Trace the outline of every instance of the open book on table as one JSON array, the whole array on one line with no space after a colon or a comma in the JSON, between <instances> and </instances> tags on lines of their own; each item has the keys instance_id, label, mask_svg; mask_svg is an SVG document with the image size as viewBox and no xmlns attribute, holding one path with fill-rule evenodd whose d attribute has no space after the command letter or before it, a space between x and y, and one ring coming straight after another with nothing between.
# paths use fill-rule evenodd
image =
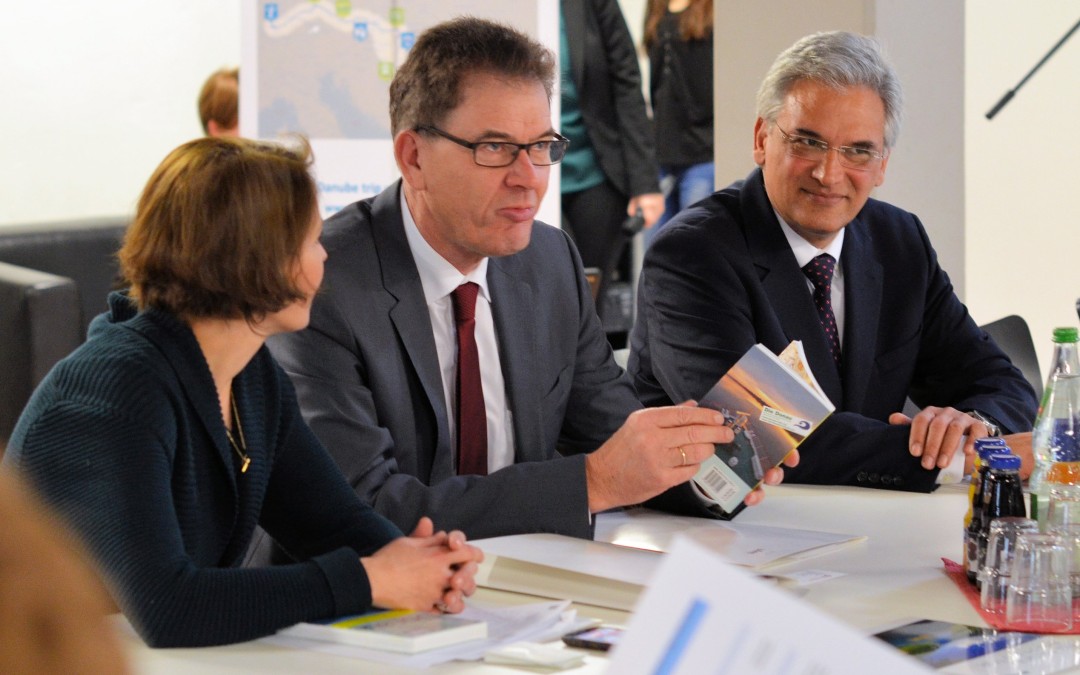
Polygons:
<instances>
[{"instance_id":1,"label":"open book on table","mask_svg":"<svg viewBox=\"0 0 1080 675\"><path fill-rule=\"evenodd\" d=\"M803 356L801 343L793 340L778 357L761 344L754 345L719 380L697 404L721 412L735 433L734 442L727 444L717 444L715 455L703 461L693 479L698 488L730 515L737 511L748 493L760 484L767 470L778 465L833 412L834 406L821 390Z\"/></svg>"},{"instance_id":2,"label":"open book on table","mask_svg":"<svg viewBox=\"0 0 1080 675\"><path fill-rule=\"evenodd\" d=\"M660 563L674 536L681 533L721 555L729 562L758 572L813 555L825 553L845 544L864 540L864 536L735 523L699 518L679 516L639 508L598 514L596 520L595 541L544 533L516 535L471 541L485 552L485 560L476 576L478 584L485 587L547 597L569 599L579 603L630 611Z\"/></svg>"}]
</instances>

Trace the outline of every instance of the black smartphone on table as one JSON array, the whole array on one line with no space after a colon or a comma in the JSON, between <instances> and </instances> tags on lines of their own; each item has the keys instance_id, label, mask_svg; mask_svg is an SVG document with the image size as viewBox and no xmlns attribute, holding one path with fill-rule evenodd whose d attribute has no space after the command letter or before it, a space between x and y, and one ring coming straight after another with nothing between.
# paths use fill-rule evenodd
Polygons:
<instances>
[{"instance_id":1,"label":"black smartphone on table","mask_svg":"<svg viewBox=\"0 0 1080 675\"><path fill-rule=\"evenodd\" d=\"M569 646L602 651L607 651L619 641L625 629L615 626L601 625L567 634L562 638L563 642Z\"/></svg>"}]
</instances>

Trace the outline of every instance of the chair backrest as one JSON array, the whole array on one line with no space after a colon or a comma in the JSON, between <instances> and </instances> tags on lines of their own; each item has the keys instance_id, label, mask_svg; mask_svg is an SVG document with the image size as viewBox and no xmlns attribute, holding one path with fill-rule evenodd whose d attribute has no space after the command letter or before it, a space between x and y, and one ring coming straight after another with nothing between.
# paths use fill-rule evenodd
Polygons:
<instances>
[{"instance_id":1,"label":"chair backrest","mask_svg":"<svg viewBox=\"0 0 1080 675\"><path fill-rule=\"evenodd\" d=\"M1043 378L1029 328L1024 319L1016 315L1011 315L982 326L980 326L1009 357L1014 365L1019 368L1034 389L1037 397L1041 401L1043 388Z\"/></svg>"},{"instance_id":2,"label":"chair backrest","mask_svg":"<svg viewBox=\"0 0 1080 675\"><path fill-rule=\"evenodd\" d=\"M81 337L85 338L88 325L94 317L107 310L106 297L115 285L118 273L118 263L115 256L126 228L131 220L130 216L111 216L3 227L0 231L0 261L19 266L68 278L74 281L79 298L80 314L78 318Z\"/></svg>"},{"instance_id":3,"label":"chair backrest","mask_svg":"<svg viewBox=\"0 0 1080 675\"><path fill-rule=\"evenodd\" d=\"M53 365L77 347L82 342L79 300L75 282L68 278L0 262L0 444L6 441L34 389Z\"/></svg>"}]
</instances>

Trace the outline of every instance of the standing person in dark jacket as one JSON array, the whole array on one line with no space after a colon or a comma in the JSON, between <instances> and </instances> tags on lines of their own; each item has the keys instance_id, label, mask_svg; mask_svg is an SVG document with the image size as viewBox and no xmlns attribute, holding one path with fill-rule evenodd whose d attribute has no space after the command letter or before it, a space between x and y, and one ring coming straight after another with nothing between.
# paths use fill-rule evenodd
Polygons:
<instances>
[{"instance_id":1,"label":"standing person in dark jacket","mask_svg":"<svg viewBox=\"0 0 1080 675\"><path fill-rule=\"evenodd\" d=\"M164 160L146 186L118 257L132 297L117 293L110 298L110 311L94 320L87 343L55 367L38 388L16 426L4 461L18 466L32 485L78 530L112 584L116 602L150 646L199 646L251 640L295 623L366 611L373 606L431 611L461 611L463 595L471 593L480 552L465 544L462 533L433 533L430 519L421 518L410 538L359 499L302 419L291 383L263 345L268 336L305 327L326 259L308 153L241 139L205 138L181 146ZM273 568L240 568L257 524L273 535L298 562Z\"/></svg>"},{"instance_id":2,"label":"standing person in dark jacket","mask_svg":"<svg viewBox=\"0 0 1080 675\"><path fill-rule=\"evenodd\" d=\"M644 29L644 42L650 61L650 92L661 183L664 187L665 208L656 225L647 232L646 238L649 243L664 224L678 212L710 195L715 189L713 110L713 0L649 0Z\"/></svg>"},{"instance_id":3,"label":"standing person in dark jacket","mask_svg":"<svg viewBox=\"0 0 1080 675\"><path fill-rule=\"evenodd\" d=\"M596 267L610 274L613 260L623 243L622 223L640 210L646 228L653 226L665 208L659 186L653 138L642 92L641 77L635 47L617 0L561 0L561 131L571 142L562 164L561 183L563 221L578 246L585 267Z\"/></svg>"}]
</instances>

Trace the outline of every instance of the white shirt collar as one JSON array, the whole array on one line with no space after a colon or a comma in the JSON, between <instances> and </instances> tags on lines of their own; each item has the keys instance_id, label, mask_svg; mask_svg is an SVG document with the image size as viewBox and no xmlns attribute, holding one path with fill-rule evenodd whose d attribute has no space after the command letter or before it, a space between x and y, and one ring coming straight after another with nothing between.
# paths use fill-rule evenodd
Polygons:
<instances>
[{"instance_id":1,"label":"white shirt collar","mask_svg":"<svg viewBox=\"0 0 1080 675\"><path fill-rule=\"evenodd\" d=\"M430 246L419 231L406 200L403 188L399 188L399 200L405 232L420 278L427 302L431 303L447 296L461 284L470 281L478 283L483 299L491 301L487 280L488 257L483 258L477 267L468 275L464 275Z\"/></svg>"},{"instance_id":2,"label":"white shirt collar","mask_svg":"<svg viewBox=\"0 0 1080 675\"><path fill-rule=\"evenodd\" d=\"M773 210L781 226L783 232L795 257L800 268L805 267L809 262L822 253L828 253L836 260L837 270L841 269L839 265L841 252L845 234L845 230L841 229L831 243L825 249L818 249L792 229L775 209Z\"/></svg>"}]
</instances>

